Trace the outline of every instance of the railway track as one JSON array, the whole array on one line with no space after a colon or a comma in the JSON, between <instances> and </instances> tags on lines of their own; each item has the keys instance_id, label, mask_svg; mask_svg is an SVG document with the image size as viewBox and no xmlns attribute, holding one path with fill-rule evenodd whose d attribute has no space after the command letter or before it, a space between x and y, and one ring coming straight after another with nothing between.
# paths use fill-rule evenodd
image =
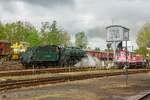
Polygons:
<instances>
[{"instance_id":1,"label":"railway track","mask_svg":"<svg viewBox=\"0 0 150 100\"><path fill-rule=\"evenodd\" d=\"M137 95L133 96L130 96L132 97L127 100L150 100L150 91L144 91L146 92L142 92Z\"/></svg>"},{"instance_id":2,"label":"railway track","mask_svg":"<svg viewBox=\"0 0 150 100\"><path fill-rule=\"evenodd\" d=\"M118 72L114 72L104 73L90 73L86 74L88 73L76 74L72 75L70 74L63 76L48 77L44 78L27 79L25 80L12 80L8 81L0 82L0 91L8 90L13 89L15 89L23 87L37 86L38 85L51 84L64 82L71 81L80 80L94 78L109 76L123 75L126 73L122 71ZM132 74L143 73L149 72L150 70L146 69L142 69L140 70L132 70L128 71L128 74Z\"/></svg>"},{"instance_id":3,"label":"railway track","mask_svg":"<svg viewBox=\"0 0 150 100\"><path fill-rule=\"evenodd\" d=\"M101 70L103 70L97 67L69 67L71 68L67 67L65 68L52 68L38 69L33 69L19 70L4 71L0 71L0 77L11 76L19 76L23 75L21 76L26 75L38 74L47 73L57 73L72 72L86 71L90 71Z\"/></svg>"}]
</instances>

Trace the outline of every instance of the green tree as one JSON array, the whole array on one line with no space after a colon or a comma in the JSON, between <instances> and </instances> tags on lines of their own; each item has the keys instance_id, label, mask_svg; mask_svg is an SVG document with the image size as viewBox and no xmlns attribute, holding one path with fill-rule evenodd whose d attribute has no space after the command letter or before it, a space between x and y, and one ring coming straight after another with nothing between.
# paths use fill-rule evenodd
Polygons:
<instances>
[{"instance_id":1,"label":"green tree","mask_svg":"<svg viewBox=\"0 0 150 100\"><path fill-rule=\"evenodd\" d=\"M76 47L82 48L86 49L84 48L87 48L87 42L88 44L87 37L83 31L82 32L78 32L75 36L75 43Z\"/></svg>"},{"instance_id":2,"label":"green tree","mask_svg":"<svg viewBox=\"0 0 150 100\"><path fill-rule=\"evenodd\" d=\"M1 40L5 40L6 39L6 35L4 30L5 26L4 27L3 23L0 22L0 38Z\"/></svg>"},{"instance_id":3,"label":"green tree","mask_svg":"<svg viewBox=\"0 0 150 100\"><path fill-rule=\"evenodd\" d=\"M34 26L28 22L24 22L18 21L17 22L7 23L6 24L0 23L0 33L1 33L0 35L0 39L4 39L3 40L5 39L11 42L11 43L20 42L27 42L32 45L36 45L39 44L39 40L40 40L38 33L38 32Z\"/></svg>"},{"instance_id":4,"label":"green tree","mask_svg":"<svg viewBox=\"0 0 150 100\"><path fill-rule=\"evenodd\" d=\"M36 46L40 44L41 43L39 35L38 36L37 32L31 32L28 36L26 40L26 42L30 44L30 46Z\"/></svg>"},{"instance_id":5,"label":"green tree","mask_svg":"<svg viewBox=\"0 0 150 100\"><path fill-rule=\"evenodd\" d=\"M96 51L100 51L100 48L96 47L95 50Z\"/></svg>"},{"instance_id":6,"label":"green tree","mask_svg":"<svg viewBox=\"0 0 150 100\"><path fill-rule=\"evenodd\" d=\"M48 44L48 34L50 31L50 23L48 22L43 22L41 23L42 25L40 33L42 34L40 34L41 36L42 44Z\"/></svg>"},{"instance_id":7,"label":"green tree","mask_svg":"<svg viewBox=\"0 0 150 100\"><path fill-rule=\"evenodd\" d=\"M65 46L65 47L69 45L70 45L70 37L68 33L66 32L62 32L61 35L62 35L61 38L61 44Z\"/></svg>"},{"instance_id":8,"label":"green tree","mask_svg":"<svg viewBox=\"0 0 150 100\"><path fill-rule=\"evenodd\" d=\"M146 23L140 30L138 33L136 41L138 46L141 47L150 47L150 23Z\"/></svg>"},{"instance_id":9,"label":"green tree","mask_svg":"<svg viewBox=\"0 0 150 100\"><path fill-rule=\"evenodd\" d=\"M26 42L27 37L34 31L35 33L36 30L37 29L28 22L24 22L18 21L17 22L9 23L5 24L4 31L6 35L6 39L12 42L12 43L17 42L23 41Z\"/></svg>"},{"instance_id":10,"label":"green tree","mask_svg":"<svg viewBox=\"0 0 150 100\"><path fill-rule=\"evenodd\" d=\"M58 29L56 21L52 21L54 22L51 24L48 22L43 22L42 25L40 33L31 23L27 22L17 21L18 22L7 23L5 24L0 22L0 39L3 40L5 39L11 42L11 43L20 42L26 42L30 44L30 46L35 46L41 44L46 44L57 45L61 45L68 46L70 41L70 37L68 33L59 29Z\"/></svg>"},{"instance_id":11,"label":"green tree","mask_svg":"<svg viewBox=\"0 0 150 100\"><path fill-rule=\"evenodd\" d=\"M67 46L69 43L70 37L68 33L66 32L61 31L63 30L58 29L56 21L53 21L52 25L51 26L49 22L44 22L42 23L41 32L42 36L41 34L42 41L43 39L43 44L59 45L62 45Z\"/></svg>"},{"instance_id":12,"label":"green tree","mask_svg":"<svg viewBox=\"0 0 150 100\"><path fill-rule=\"evenodd\" d=\"M7 35L7 39L11 41L13 43L14 42L18 42L22 40L23 40L24 32L23 33L24 29L23 31L24 25L23 27L23 22L19 21L18 22L8 23L5 25L5 31Z\"/></svg>"},{"instance_id":13,"label":"green tree","mask_svg":"<svg viewBox=\"0 0 150 100\"><path fill-rule=\"evenodd\" d=\"M61 37L62 35L60 30L58 30L56 21L53 21L52 26L51 24L49 35L48 33L48 38L49 44L55 45L59 45L62 44L61 39Z\"/></svg>"},{"instance_id":14,"label":"green tree","mask_svg":"<svg viewBox=\"0 0 150 100\"><path fill-rule=\"evenodd\" d=\"M136 52L137 53L143 55L145 58L148 52L147 48L145 47L141 47L137 49Z\"/></svg>"}]
</instances>

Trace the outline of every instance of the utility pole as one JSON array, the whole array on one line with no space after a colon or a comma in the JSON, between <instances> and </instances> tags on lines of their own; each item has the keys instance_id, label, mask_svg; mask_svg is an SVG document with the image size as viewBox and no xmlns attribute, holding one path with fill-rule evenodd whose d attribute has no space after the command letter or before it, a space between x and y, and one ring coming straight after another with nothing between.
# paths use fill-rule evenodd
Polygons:
<instances>
[{"instance_id":1,"label":"utility pole","mask_svg":"<svg viewBox=\"0 0 150 100\"><path fill-rule=\"evenodd\" d=\"M126 62L124 67L126 75L126 87L128 84L128 53L127 49L128 51L127 46L127 39L126 41L126 47L125 51L126 57Z\"/></svg>"}]
</instances>

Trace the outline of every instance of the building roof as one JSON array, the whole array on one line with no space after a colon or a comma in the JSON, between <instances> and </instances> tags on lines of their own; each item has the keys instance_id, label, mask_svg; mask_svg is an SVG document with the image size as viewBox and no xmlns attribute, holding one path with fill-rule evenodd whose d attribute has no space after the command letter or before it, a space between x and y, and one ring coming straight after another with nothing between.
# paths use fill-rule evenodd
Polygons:
<instances>
[{"instance_id":1,"label":"building roof","mask_svg":"<svg viewBox=\"0 0 150 100\"><path fill-rule=\"evenodd\" d=\"M129 28L124 27L120 25L111 25L105 28L107 29L113 27L119 27L123 28L127 30L129 30Z\"/></svg>"}]
</instances>

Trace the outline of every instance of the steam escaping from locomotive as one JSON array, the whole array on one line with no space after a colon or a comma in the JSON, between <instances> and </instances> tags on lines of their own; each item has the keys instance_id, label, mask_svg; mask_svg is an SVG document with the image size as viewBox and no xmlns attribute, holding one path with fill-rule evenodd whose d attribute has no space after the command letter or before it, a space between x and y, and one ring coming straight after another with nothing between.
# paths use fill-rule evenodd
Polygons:
<instances>
[{"instance_id":1,"label":"steam escaping from locomotive","mask_svg":"<svg viewBox=\"0 0 150 100\"><path fill-rule=\"evenodd\" d=\"M74 66L79 67L99 67L103 69L105 66L104 61L102 61L96 57L92 56L87 54L87 57L82 58L81 61L74 65Z\"/></svg>"}]
</instances>

